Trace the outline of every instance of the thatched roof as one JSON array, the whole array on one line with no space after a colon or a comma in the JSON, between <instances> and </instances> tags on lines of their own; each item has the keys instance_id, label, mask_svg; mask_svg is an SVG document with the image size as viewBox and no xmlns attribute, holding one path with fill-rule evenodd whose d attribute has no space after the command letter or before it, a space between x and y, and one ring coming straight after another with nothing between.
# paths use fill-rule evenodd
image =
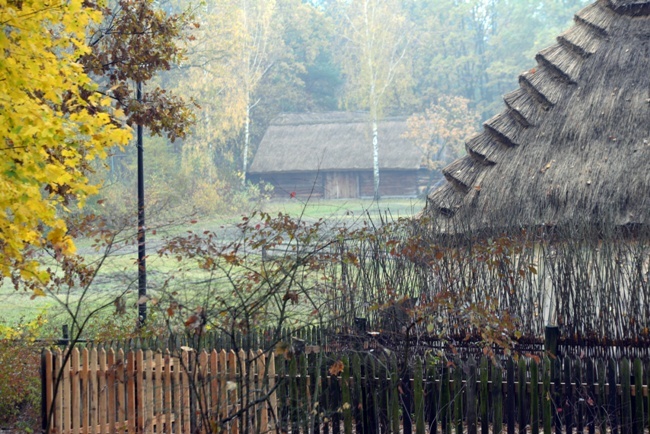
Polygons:
<instances>
[{"instance_id":1,"label":"thatched roof","mask_svg":"<svg viewBox=\"0 0 650 434\"><path fill-rule=\"evenodd\" d=\"M443 170L447 182L429 196L425 214L435 217L447 231L563 224L579 220L592 224L607 221L620 225L650 223L650 0L600 0L576 13L574 26L557 38L556 44L541 51L536 57L537 65L519 76L519 88L504 96L506 108L484 124L484 131L466 142L468 155L452 163Z\"/></svg>"},{"instance_id":2,"label":"thatched roof","mask_svg":"<svg viewBox=\"0 0 650 434\"><path fill-rule=\"evenodd\" d=\"M329 112L329 113L283 114L274 120L267 130L260 144L249 173L265 173L344 170L373 170L372 136L371 125L367 114L359 113ZM419 169L422 158L421 154L414 144L403 137L407 127L405 118L390 118L380 121L378 128L380 169Z\"/></svg>"}]
</instances>

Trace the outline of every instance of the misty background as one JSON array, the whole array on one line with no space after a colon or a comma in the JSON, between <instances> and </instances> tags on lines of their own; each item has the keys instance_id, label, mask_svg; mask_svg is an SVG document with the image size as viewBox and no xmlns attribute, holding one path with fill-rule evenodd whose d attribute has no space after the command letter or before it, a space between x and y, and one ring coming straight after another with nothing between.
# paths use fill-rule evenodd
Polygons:
<instances>
[{"instance_id":1,"label":"misty background","mask_svg":"<svg viewBox=\"0 0 650 434\"><path fill-rule=\"evenodd\" d=\"M438 170L446 161L433 161L442 154L447 161L464 154L464 140L480 128L481 123L501 109L501 96L516 87L518 73L534 67L535 52L553 43L555 37L570 26L573 15L588 2L584 0L207 0L199 3L182 0L166 0L159 4L167 12L189 11L194 17L188 33L183 62L155 79L152 83L194 102L196 123L185 139L172 142L163 137L145 137L145 181L148 207L157 205L193 209L206 214L237 212L265 197L267 187L250 183L245 178L260 140L272 119L281 113L344 111L367 112L369 124L388 116L411 116L408 136L423 148L448 143L444 154L432 149L423 150L423 166ZM101 195L102 203L115 211L135 210L135 146L116 151L95 176L105 183Z\"/></svg>"}]
</instances>

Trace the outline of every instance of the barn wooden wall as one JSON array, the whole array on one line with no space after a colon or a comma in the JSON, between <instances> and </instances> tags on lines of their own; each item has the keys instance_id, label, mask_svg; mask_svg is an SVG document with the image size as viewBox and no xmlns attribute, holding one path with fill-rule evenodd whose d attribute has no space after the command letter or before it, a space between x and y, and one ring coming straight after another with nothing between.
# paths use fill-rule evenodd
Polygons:
<instances>
[{"instance_id":1,"label":"barn wooden wall","mask_svg":"<svg viewBox=\"0 0 650 434\"><path fill-rule=\"evenodd\" d=\"M295 192L295 197L304 198L325 198L329 199L344 198L374 197L374 184L372 171L332 171L317 173L312 172L288 173L251 174L249 177L253 183L263 181L275 186L273 198L291 197ZM422 176L421 170L385 170L380 172L380 197L396 196L413 197L417 195L424 186L420 185L427 178Z\"/></svg>"}]
</instances>

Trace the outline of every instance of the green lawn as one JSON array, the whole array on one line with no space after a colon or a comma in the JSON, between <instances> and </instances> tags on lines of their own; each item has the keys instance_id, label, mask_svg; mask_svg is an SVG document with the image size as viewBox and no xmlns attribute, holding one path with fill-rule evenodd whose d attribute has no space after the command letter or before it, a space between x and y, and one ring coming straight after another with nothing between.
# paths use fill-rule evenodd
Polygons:
<instances>
[{"instance_id":1,"label":"green lawn","mask_svg":"<svg viewBox=\"0 0 650 434\"><path fill-rule=\"evenodd\" d=\"M334 225L354 225L370 217L377 225L381 220L380 216L388 220L412 216L421 211L424 205L423 199L385 199L378 202L371 200L313 200L307 203L295 200L273 201L264 204L261 210L274 216L280 213L286 213L293 217L301 217L307 221L315 221L322 218ZM199 233L206 231L214 231L225 241L233 239L237 236L236 224L241 221L241 216L192 217L184 224L173 224L148 234L147 239L149 256L147 261L148 285L153 288L161 287L171 274L178 276L170 283L182 288L207 278L206 273L196 268L182 267L175 259L158 257L155 252L166 237L182 234L189 230ZM94 282L85 305L90 308L111 301L118 294L128 288L132 288L127 308L131 310L137 299L137 251L134 244L123 248L108 259ZM32 298L31 292L17 291L6 281L0 288L0 321L9 325L14 325L21 321L29 321L45 311L53 324L58 328L61 323L69 322L60 303L55 300L53 296ZM91 246L92 240L83 239L77 241L79 252L84 255L87 262L97 261L101 256ZM58 299L74 307L80 294L79 289L57 294ZM113 307L107 309L105 315L112 315Z\"/></svg>"}]
</instances>

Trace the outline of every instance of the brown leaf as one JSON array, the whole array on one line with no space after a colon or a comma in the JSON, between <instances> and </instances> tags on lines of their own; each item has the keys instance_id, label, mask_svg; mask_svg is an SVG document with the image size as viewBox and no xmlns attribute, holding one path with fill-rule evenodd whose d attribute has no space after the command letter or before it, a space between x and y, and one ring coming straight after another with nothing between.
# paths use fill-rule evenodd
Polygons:
<instances>
[{"instance_id":1,"label":"brown leaf","mask_svg":"<svg viewBox=\"0 0 650 434\"><path fill-rule=\"evenodd\" d=\"M335 376L337 376L342 373L344 369L344 365L342 361L341 360L337 360L331 367L330 365L329 371L330 375Z\"/></svg>"}]
</instances>

